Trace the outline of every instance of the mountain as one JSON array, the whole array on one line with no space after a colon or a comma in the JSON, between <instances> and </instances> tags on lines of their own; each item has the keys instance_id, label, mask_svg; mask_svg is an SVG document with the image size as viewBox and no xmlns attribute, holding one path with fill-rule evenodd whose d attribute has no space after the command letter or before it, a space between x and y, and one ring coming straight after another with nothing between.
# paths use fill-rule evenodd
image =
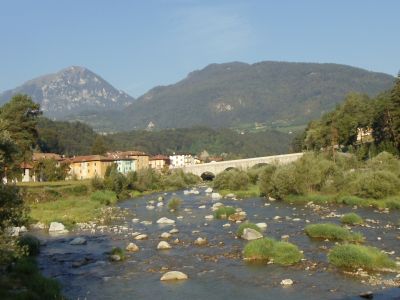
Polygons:
<instances>
[{"instance_id":1,"label":"mountain","mask_svg":"<svg viewBox=\"0 0 400 300\"><path fill-rule=\"evenodd\" d=\"M351 92L365 93L373 96L391 87L395 77L381 73L372 72L350 66L334 64L298 63L267 61L253 64L237 62L209 65L201 70L192 72L184 79L172 85L155 87L139 98L125 109L123 114L116 115L110 112L101 114L80 116L76 119L89 123L97 129L108 130L103 125L112 126L112 130L129 130L133 128L144 128L153 123L155 128L180 128L201 125L216 127L238 127L246 124L263 123L270 125L278 124L283 126L305 124L310 120L319 117L325 112L330 110L343 101L345 95Z\"/></svg>"},{"instance_id":2,"label":"mountain","mask_svg":"<svg viewBox=\"0 0 400 300\"><path fill-rule=\"evenodd\" d=\"M36 102L40 104L42 109L47 116L58 118L66 118L70 115L90 111L91 113L104 111L112 109L121 109L132 103L134 99L125 93L116 89L98 75L85 68L77 66L71 66L56 73L43 76L29 81L14 89L3 92L0 96L0 104L7 102L14 94L21 93L28 94Z\"/></svg>"}]
</instances>

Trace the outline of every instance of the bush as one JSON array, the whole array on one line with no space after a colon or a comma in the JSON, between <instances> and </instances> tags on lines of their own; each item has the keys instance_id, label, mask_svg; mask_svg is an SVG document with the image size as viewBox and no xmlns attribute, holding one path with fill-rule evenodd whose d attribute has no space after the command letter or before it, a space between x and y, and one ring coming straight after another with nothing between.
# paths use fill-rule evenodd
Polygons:
<instances>
[{"instance_id":1,"label":"bush","mask_svg":"<svg viewBox=\"0 0 400 300\"><path fill-rule=\"evenodd\" d=\"M178 171L173 171L161 177L162 181L161 184L164 189L181 189L186 187L197 183L200 181L200 177L190 173L185 173L181 170L176 170Z\"/></svg>"},{"instance_id":2,"label":"bush","mask_svg":"<svg viewBox=\"0 0 400 300\"><path fill-rule=\"evenodd\" d=\"M62 190L64 191L75 196L79 196L86 195L88 191L88 186L83 184L78 184L80 185L75 185L71 187L68 187Z\"/></svg>"},{"instance_id":3,"label":"bush","mask_svg":"<svg viewBox=\"0 0 400 300\"><path fill-rule=\"evenodd\" d=\"M295 168L294 164L287 165L281 166L275 171L271 177L269 190L266 194L278 199L282 199L286 196L292 194L296 195L305 193L305 189L302 188L298 183L299 183L297 179Z\"/></svg>"},{"instance_id":4,"label":"bush","mask_svg":"<svg viewBox=\"0 0 400 300\"><path fill-rule=\"evenodd\" d=\"M39 254L40 252L40 241L34 236L30 234L26 234L19 238L19 245L24 248L26 249L28 255L31 256L35 256Z\"/></svg>"},{"instance_id":5,"label":"bush","mask_svg":"<svg viewBox=\"0 0 400 300\"><path fill-rule=\"evenodd\" d=\"M362 224L363 222L363 220L358 214L354 213L349 213L342 216L341 221L342 223L347 224L353 225Z\"/></svg>"},{"instance_id":6,"label":"bush","mask_svg":"<svg viewBox=\"0 0 400 300\"><path fill-rule=\"evenodd\" d=\"M248 260L272 261L277 264L284 265L290 265L294 264L298 262L303 258L303 254L301 253L296 245L286 242L279 242L271 239L265 238L251 241L244 247L244 258Z\"/></svg>"},{"instance_id":7,"label":"bush","mask_svg":"<svg viewBox=\"0 0 400 300\"><path fill-rule=\"evenodd\" d=\"M388 257L388 255L382 252L377 248L358 245L346 244L342 245L338 245L333 248L328 255L328 259L330 263L338 267L349 269L355 269L362 268L368 270L378 270L386 268L392 268L392 269L396 267L396 263Z\"/></svg>"},{"instance_id":8,"label":"bush","mask_svg":"<svg viewBox=\"0 0 400 300\"><path fill-rule=\"evenodd\" d=\"M313 224L306 226L305 231L307 235L313 238L319 238L323 239L336 240L354 242L362 242L365 238L359 233L352 233L347 229L335 224L329 223L325 223L323 224Z\"/></svg>"},{"instance_id":9,"label":"bush","mask_svg":"<svg viewBox=\"0 0 400 300\"><path fill-rule=\"evenodd\" d=\"M235 208L234 208L230 206L220 206L214 213L214 217L217 219L227 219L228 217L236 212Z\"/></svg>"},{"instance_id":10,"label":"bush","mask_svg":"<svg viewBox=\"0 0 400 300\"><path fill-rule=\"evenodd\" d=\"M95 176L95 177L91 179L91 185L92 189L96 191L97 190L101 190L105 188L104 184L104 180L97 176Z\"/></svg>"},{"instance_id":11,"label":"bush","mask_svg":"<svg viewBox=\"0 0 400 300\"><path fill-rule=\"evenodd\" d=\"M261 173L259 174L259 178L258 182L260 187L260 191L261 195L266 196L270 194L272 186L271 181L272 176L276 170L277 167L274 165L268 165L263 168Z\"/></svg>"},{"instance_id":12,"label":"bush","mask_svg":"<svg viewBox=\"0 0 400 300\"><path fill-rule=\"evenodd\" d=\"M115 203L117 198L115 192L108 190L104 190L102 191L98 191L94 192L91 196L91 200L94 201L98 202L102 204L109 205Z\"/></svg>"},{"instance_id":13,"label":"bush","mask_svg":"<svg viewBox=\"0 0 400 300\"><path fill-rule=\"evenodd\" d=\"M141 170L136 173L137 179L137 180L134 184L134 189L139 191L142 192L152 190L157 190L161 188L161 175L154 170L149 168L147 169Z\"/></svg>"},{"instance_id":14,"label":"bush","mask_svg":"<svg viewBox=\"0 0 400 300\"><path fill-rule=\"evenodd\" d=\"M243 235L243 232L245 228L250 228L255 230L259 232L261 232L261 230L256 224L248 222L241 223L237 231L237 236L240 237Z\"/></svg>"},{"instance_id":15,"label":"bush","mask_svg":"<svg viewBox=\"0 0 400 300\"><path fill-rule=\"evenodd\" d=\"M171 210L177 210L181 205L182 204L182 200L179 198L175 197L171 199L168 203L168 208Z\"/></svg>"},{"instance_id":16,"label":"bush","mask_svg":"<svg viewBox=\"0 0 400 300\"><path fill-rule=\"evenodd\" d=\"M120 200L125 200L131 198L131 197L130 193L126 190L122 190L117 196L117 199Z\"/></svg>"},{"instance_id":17,"label":"bush","mask_svg":"<svg viewBox=\"0 0 400 300\"><path fill-rule=\"evenodd\" d=\"M367 161L367 167L368 167L373 170L378 171L388 171L393 173L397 176L400 176L400 160L398 159L393 155L387 152L382 152L373 158Z\"/></svg>"},{"instance_id":18,"label":"bush","mask_svg":"<svg viewBox=\"0 0 400 300\"><path fill-rule=\"evenodd\" d=\"M235 190L242 190L247 189L250 183L250 179L246 172L240 170L232 169L234 170L225 171L217 175L214 180L214 188L224 190L222 189Z\"/></svg>"}]
</instances>

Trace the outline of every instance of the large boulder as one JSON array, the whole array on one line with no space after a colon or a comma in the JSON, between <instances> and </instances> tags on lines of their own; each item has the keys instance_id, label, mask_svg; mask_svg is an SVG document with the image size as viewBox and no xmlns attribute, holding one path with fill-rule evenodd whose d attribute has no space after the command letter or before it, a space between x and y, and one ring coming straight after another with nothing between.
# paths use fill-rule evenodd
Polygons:
<instances>
[{"instance_id":1,"label":"large boulder","mask_svg":"<svg viewBox=\"0 0 400 300\"><path fill-rule=\"evenodd\" d=\"M222 197L219 193L215 192L214 191L211 195L211 198L214 200L218 200L222 198Z\"/></svg>"},{"instance_id":2,"label":"large boulder","mask_svg":"<svg viewBox=\"0 0 400 300\"><path fill-rule=\"evenodd\" d=\"M164 217L160 218L158 221L157 219L157 224L174 224L175 222L174 220L166 218L167 217Z\"/></svg>"},{"instance_id":3,"label":"large boulder","mask_svg":"<svg viewBox=\"0 0 400 300\"><path fill-rule=\"evenodd\" d=\"M242 239L249 240L254 240L262 238L264 236L261 233L251 228L245 228L241 237Z\"/></svg>"},{"instance_id":4,"label":"large boulder","mask_svg":"<svg viewBox=\"0 0 400 300\"><path fill-rule=\"evenodd\" d=\"M62 223L56 222L51 222L49 229L49 233L64 233L68 232L68 231Z\"/></svg>"},{"instance_id":5,"label":"large boulder","mask_svg":"<svg viewBox=\"0 0 400 300\"><path fill-rule=\"evenodd\" d=\"M166 273L161 277L160 281L178 280L184 280L188 279L188 276L186 274L179 271L171 271Z\"/></svg>"},{"instance_id":6,"label":"large boulder","mask_svg":"<svg viewBox=\"0 0 400 300\"><path fill-rule=\"evenodd\" d=\"M205 192L208 193L212 193L213 191L214 190L210 187L206 189Z\"/></svg>"},{"instance_id":7,"label":"large boulder","mask_svg":"<svg viewBox=\"0 0 400 300\"><path fill-rule=\"evenodd\" d=\"M131 242L131 243L128 244L126 248L127 251L130 252L135 252L139 251L139 247L135 244Z\"/></svg>"}]
</instances>

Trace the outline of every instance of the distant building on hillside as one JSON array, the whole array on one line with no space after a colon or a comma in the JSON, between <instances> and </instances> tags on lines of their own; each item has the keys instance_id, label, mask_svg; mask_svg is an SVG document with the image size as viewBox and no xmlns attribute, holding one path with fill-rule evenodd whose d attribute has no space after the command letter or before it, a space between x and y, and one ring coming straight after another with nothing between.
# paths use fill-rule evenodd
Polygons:
<instances>
[{"instance_id":1,"label":"distant building on hillside","mask_svg":"<svg viewBox=\"0 0 400 300\"><path fill-rule=\"evenodd\" d=\"M88 156L77 156L71 159L70 167L70 171L69 173L71 179L75 177L79 180L88 179L96 178L94 177L104 178L105 173L108 166L111 166L115 161L105 156L97 155L90 155Z\"/></svg>"},{"instance_id":2,"label":"distant building on hillside","mask_svg":"<svg viewBox=\"0 0 400 300\"><path fill-rule=\"evenodd\" d=\"M173 168L180 168L189 165L198 164L202 162L197 158L189 154L185 154L187 155L175 155L169 156L170 162L170 167Z\"/></svg>"},{"instance_id":3,"label":"distant building on hillside","mask_svg":"<svg viewBox=\"0 0 400 300\"><path fill-rule=\"evenodd\" d=\"M149 164L150 168L155 169L153 170L161 171L169 167L170 163L170 161L169 157L161 155L157 155L149 158Z\"/></svg>"},{"instance_id":4,"label":"distant building on hillside","mask_svg":"<svg viewBox=\"0 0 400 300\"><path fill-rule=\"evenodd\" d=\"M107 158L114 159L112 160L129 159L134 159L136 160L135 171L138 171L149 168L149 155L143 152L139 151L115 151L113 152L109 152L106 154Z\"/></svg>"},{"instance_id":5,"label":"distant building on hillside","mask_svg":"<svg viewBox=\"0 0 400 300\"><path fill-rule=\"evenodd\" d=\"M369 127L366 127L362 128L357 128L357 143L363 144L361 143L371 142L374 140L372 135L373 131L373 129Z\"/></svg>"}]
</instances>

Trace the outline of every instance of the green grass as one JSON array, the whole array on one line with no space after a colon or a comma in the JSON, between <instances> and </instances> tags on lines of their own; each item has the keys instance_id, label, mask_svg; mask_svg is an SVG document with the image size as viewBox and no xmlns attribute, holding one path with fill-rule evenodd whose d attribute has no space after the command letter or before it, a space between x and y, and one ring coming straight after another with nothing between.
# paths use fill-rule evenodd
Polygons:
<instances>
[{"instance_id":1,"label":"green grass","mask_svg":"<svg viewBox=\"0 0 400 300\"><path fill-rule=\"evenodd\" d=\"M35 256L39 254L40 250L40 241L34 236L30 234L25 234L19 238L18 242L21 247L25 248L26 252L25 253L30 256Z\"/></svg>"},{"instance_id":2,"label":"green grass","mask_svg":"<svg viewBox=\"0 0 400 300\"><path fill-rule=\"evenodd\" d=\"M396 263L385 254L378 249L373 247L362 246L362 245L345 244L343 245L338 245L333 248L328 255L328 259L330 263L338 267L348 269L353 269L362 268L366 270L375 270L377 271L385 269L396 269Z\"/></svg>"},{"instance_id":3,"label":"green grass","mask_svg":"<svg viewBox=\"0 0 400 300\"><path fill-rule=\"evenodd\" d=\"M90 199L93 201L98 202L101 204L109 205L114 204L117 202L117 197L115 193L115 192L108 190L98 190L91 194L91 195Z\"/></svg>"},{"instance_id":4,"label":"green grass","mask_svg":"<svg viewBox=\"0 0 400 300\"><path fill-rule=\"evenodd\" d=\"M250 241L245 247L243 252L244 258L248 260L267 261L272 261L277 264L282 265L292 265L298 262L303 258L303 254L299 250L297 246L288 242L276 241L272 239L266 238Z\"/></svg>"},{"instance_id":5,"label":"green grass","mask_svg":"<svg viewBox=\"0 0 400 300\"><path fill-rule=\"evenodd\" d=\"M119 247L114 247L111 251L110 255L117 255L122 259L120 260L125 260L126 256L125 258L125 251Z\"/></svg>"},{"instance_id":6,"label":"green grass","mask_svg":"<svg viewBox=\"0 0 400 300\"><path fill-rule=\"evenodd\" d=\"M322 224L311 224L306 226L305 231L307 235L313 238L325 239L342 241L355 242L363 242L364 238L361 233L353 233L347 229L335 224L329 223Z\"/></svg>"},{"instance_id":7,"label":"green grass","mask_svg":"<svg viewBox=\"0 0 400 300\"><path fill-rule=\"evenodd\" d=\"M228 217L236 212L235 208L234 208L230 206L220 206L214 213L214 217L217 219L227 219Z\"/></svg>"},{"instance_id":8,"label":"green grass","mask_svg":"<svg viewBox=\"0 0 400 300\"><path fill-rule=\"evenodd\" d=\"M228 194L234 194L236 197L241 198L250 198L259 197L260 195L260 190L259 185L254 185L250 184L247 189L243 190L231 190L227 189L219 190L218 191L222 196L226 196Z\"/></svg>"},{"instance_id":9,"label":"green grass","mask_svg":"<svg viewBox=\"0 0 400 300\"><path fill-rule=\"evenodd\" d=\"M240 237L243 235L243 232L245 228L250 228L255 230L259 232L261 232L261 230L256 224L248 222L241 223L237 231L237 236Z\"/></svg>"},{"instance_id":10,"label":"green grass","mask_svg":"<svg viewBox=\"0 0 400 300\"><path fill-rule=\"evenodd\" d=\"M33 222L39 221L46 224L56 221L60 222L69 227L70 227L79 222L87 222L96 219L101 216L101 209L104 205L99 202L90 200L86 197L73 197L66 199L62 199L55 201L31 204L30 207L30 217Z\"/></svg>"},{"instance_id":11,"label":"green grass","mask_svg":"<svg viewBox=\"0 0 400 300\"><path fill-rule=\"evenodd\" d=\"M345 224L354 225L363 224L364 221L363 220L358 214L354 213L350 213L343 215L341 218L341 222Z\"/></svg>"},{"instance_id":12,"label":"green grass","mask_svg":"<svg viewBox=\"0 0 400 300\"><path fill-rule=\"evenodd\" d=\"M305 204L309 202L312 202L316 204L326 204L330 203L335 202L335 198L333 195L313 194L310 194L306 195L289 195L283 199L283 201L288 203L295 204Z\"/></svg>"},{"instance_id":13,"label":"green grass","mask_svg":"<svg viewBox=\"0 0 400 300\"><path fill-rule=\"evenodd\" d=\"M62 295L60 286L56 280L44 277L39 272L35 259L32 257L25 257L20 259L6 271L1 273L0 274L0 299L31 300L54 300L65 299Z\"/></svg>"},{"instance_id":14,"label":"green grass","mask_svg":"<svg viewBox=\"0 0 400 300\"><path fill-rule=\"evenodd\" d=\"M177 210L181 205L182 204L182 200L179 198L175 197L171 199L168 203L168 208L171 210Z\"/></svg>"}]
</instances>

